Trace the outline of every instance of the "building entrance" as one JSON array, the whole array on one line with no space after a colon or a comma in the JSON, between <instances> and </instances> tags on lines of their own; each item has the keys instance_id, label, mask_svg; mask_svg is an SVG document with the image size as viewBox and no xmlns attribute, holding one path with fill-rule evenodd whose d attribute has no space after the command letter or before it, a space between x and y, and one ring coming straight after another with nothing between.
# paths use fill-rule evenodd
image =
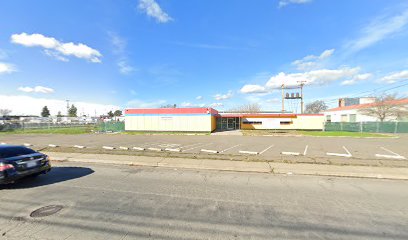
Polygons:
<instances>
[{"instance_id":1,"label":"building entrance","mask_svg":"<svg viewBox=\"0 0 408 240\"><path fill-rule=\"evenodd\" d=\"M219 117L221 118L217 118L217 130L223 131L228 130L233 130L240 129L240 118L238 117Z\"/></svg>"}]
</instances>

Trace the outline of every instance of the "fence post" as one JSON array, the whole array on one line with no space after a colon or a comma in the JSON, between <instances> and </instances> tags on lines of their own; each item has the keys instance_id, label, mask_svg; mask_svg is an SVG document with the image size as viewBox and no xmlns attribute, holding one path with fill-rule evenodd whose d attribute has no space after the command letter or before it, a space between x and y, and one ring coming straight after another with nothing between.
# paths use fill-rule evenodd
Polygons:
<instances>
[{"instance_id":1,"label":"fence post","mask_svg":"<svg viewBox=\"0 0 408 240\"><path fill-rule=\"evenodd\" d=\"M364 132L363 131L363 122L360 121L360 133Z\"/></svg>"},{"instance_id":2,"label":"fence post","mask_svg":"<svg viewBox=\"0 0 408 240\"><path fill-rule=\"evenodd\" d=\"M395 135L398 131L398 122L399 121L395 122L395 126L394 133Z\"/></svg>"},{"instance_id":3,"label":"fence post","mask_svg":"<svg viewBox=\"0 0 408 240\"><path fill-rule=\"evenodd\" d=\"M376 122L376 133L379 133L379 122Z\"/></svg>"},{"instance_id":4,"label":"fence post","mask_svg":"<svg viewBox=\"0 0 408 240\"><path fill-rule=\"evenodd\" d=\"M340 130L343 131L343 122L340 122Z\"/></svg>"}]
</instances>

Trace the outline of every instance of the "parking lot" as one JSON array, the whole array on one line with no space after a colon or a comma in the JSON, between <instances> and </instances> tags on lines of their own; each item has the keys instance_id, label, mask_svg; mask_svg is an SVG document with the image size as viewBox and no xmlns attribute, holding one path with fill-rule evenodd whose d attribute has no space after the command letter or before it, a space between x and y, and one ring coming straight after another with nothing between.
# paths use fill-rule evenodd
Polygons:
<instances>
[{"instance_id":1,"label":"parking lot","mask_svg":"<svg viewBox=\"0 0 408 240\"><path fill-rule=\"evenodd\" d=\"M155 155L193 156L203 158L213 158L239 160L247 159L254 160L320 163L331 164L356 164L369 165L408 166L408 150L406 146L408 142L408 135L401 135L397 138L354 138L332 137L306 137L284 136L219 136L197 135L133 135L111 134L63 135L47 135L6 135L1 137L0 143L14 144L31 146L36 149L47 149L47 151L64 151L97 152L106 153L111 152L141 155Z\"/></svg>"}]
</instances>

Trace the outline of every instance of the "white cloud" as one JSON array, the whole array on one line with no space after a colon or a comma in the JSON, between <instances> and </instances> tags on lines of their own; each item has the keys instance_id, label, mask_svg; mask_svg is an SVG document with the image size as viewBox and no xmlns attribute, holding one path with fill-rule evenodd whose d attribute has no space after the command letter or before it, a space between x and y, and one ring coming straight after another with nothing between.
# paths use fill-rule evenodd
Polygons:
<instances>
[{"instance_id":1,"label":"white cloud","mask_svg":"<svg viewBox=\"0 0 408 240\"><path fill-rule=\"evenodd\" d=\"M119 61L118 60L117 64L119 68L119 72L122 74L126 75L131 73L135 71L136 69L133 67L129 65L128 65L127 61L123 60Z\"/></svg>"},{"instance_id":2,"label":"white cloud","mask_svg":"<svg viewBox=\"0 0 408 240\"><path fill-rule=\"evenodd\" d=\"M249 84L245 85L240 89L240 92L245 94L254 93L267 93L268 91L264 86Z\"/></svg>"},{"instance_id":3,"label":"white cloud","mask_svg":"<svg viewBox=\"0 0 408 240\"><path fill-rule=\"evenodd\" d=\"M14 72L18 71L17 70L15 66L11 64L5 63L0 62L0 74L8 74Z\"/></svg>"},{"instance_id":4,"label":"white cloud","mask_svg":"<svg viewBox=\"0 0 408 240\"><path fill-rule=\"evenodd\" d=\"M404 9L402 13L398 15L388 16L383 16L378 18L373 21L368 25L362 29L360 37L354 40L348 42L344 47L346 52L356 52L363 49L371 46L401 31L405 28L408 23L408 9Z\"/></svg>"},{"instance_id":5,"label":"white cloud","mask_svg":"<svg viewBox=\"0 0 408 240\"><path fill-rule=\"evenodd\" d=\"M183 107L189 107L193 106L193 104L189 102L182 102L180 105Z\"/></svg>"},{"instance_id":6,"label":"white cloud","mask_svg":"<svg viewBox=\"0 0 408 240\"><path fill-rule=\"evenodd\" d=\"M146 101L138 99L134 99L129 101L128 101L126 105L130 108L157 108L167 103L167 101L165 100L148 101Z\"/></svg>"},{"instance_id":7,"label":"white cloud","mask_svg":"<svg viewBox=\"0 0 408 240\"><path fill-rule=\"evenodd\" d=\"M408 70L403 70L403 71L392 73L380 79L380 81L388 84L392 84L401 80L407 80L408 78Z\"/></svg>"},{"instance_id":8,"label":"white cloud","mask_svg":"<svg viewBox=\"0 0 408 240\"><path fill-rule=\"evenodd\" d=\"M227 92L229 93L223 94L216 94L214 97L215 101L216 99L217 101L230 99L233 95L232 91Z\"/></svg>"},{"instance_id":9,"label":"white cloud","mask_svg":"<svg viewBox=\"0 0 408 240\"><path fill-rule=\"evenodd\" d=\"M297 69L302 71L306 70L310 70L321 66L322 61L332 56L335 50L336 49L329 49L324 51L318 56L313 55L309 55L299 60L296 60L292 62L292 65L296 66Z\"/></svg>"},{"instance_id":10,"label":"white cloud","mask_svg":"<svg viewBox=\"0 0 408 240\"><path fill-rule=\"evenodd\" d=\"M357 83L358 82L367 80L373 76L371 73L365 73L363 74L359 74L348 80L343 81L341 84L342 85L353 85Z\"/></svg>"},{"instance_id":11,"label":"white cloud","mask_svg":"<svg viewBox=\"0 0 408 240\"><path fill-rule=\"evenodd\" d=\"M266 83L266 87L270 89L274 89L281 88L283 83L286 87L290 87L299 86L300 82L305 82L306 85L321 85L338 80L346 78L353 77L360 71L360 67L350 68L345 67L338 69L323 69L315 70L307 72L287 74L282 72L270 78L270 80Z\"/></svg>"},{"instance_id":12,"label":"white cloud","mask_svg":"<svg viewBox=\"0 0 408 240\"><path fill-rule=\"evenodd\" d=\"M8 95L0 95L0 108L11 109L13 112L13 114L20 115L25 115L23 114L32 115L40 115L41 111L44 106L48 106L51 112L51 114L56 115L59 111L64 114L66 113L66 101L64 100L53 99L43 98L37 98L28 96ZM121 107L113 105L99 104L92 103L86 102L70 102L78 108L78 114L83 114L92 116L97 115L105 114L111 110L121 109Z\"/></svg>"},{"instance_id":13,"label":"white cloud","mask_svg":"<svg viewBox=\"0 0 408 240\"><path fill-rule=\"evenodd\" d=\"M33 87L19 87L18 90L23 92L30 93L42 93L46 94L53 93L54 91L54 89L46 87L40 86L37 86Z\"/></svg>"},{"instance_id":14,"label":"white cloud","mask_svg":"<svg viewBox=\"0 0 408 240\"><path fill-rule=\"evenodd\" d=\"M74 44L76 43L69 42L67 43L61 42L51 37L47 37L41 34L36 33L34 34L28 34L24 32L20 34L13 34L11 37L11 42L17 44L22 45L28 47L40 47L45 48L45 53L50 56L56 57L58 59L63 61L68 59L64 58L61 54L65 56L73 56L78 58L85 59L91 62L100 63L101 61L100 59L102 56L100 52L84 44L80 43Z\"/></svg>"},{"instance_id":15,"label":"white cloud","mask_svg":"<svg viewBox=\"0 0 408 240\"><path fill-rule=\"evenodd\" d=\"M225 105L223 103L217 102L218 103L213 103L209 105L210 107L214 108L218 107L222 107Z\"/></svg>"},{"instance_id":16,"label":"white cloud","mask_svg":"<svg viewBox=\"0 0 408 240\"><path fill-rule=\"evenodd\" d=\"M280 7L284 7L290 4L304 4L312 2L312 0L280 0L278 6Z\"/></svg>"},{"instance_id":17,"label":"white cloud","mask_svg":"<svg viewBox=\"0 0 408 240\"><path fill-rule=\"evenodd\" d=\"M203 96L198 96L197 95L196 100L202 100L203 98Z\"/></svg>"},{"instance_id":18,"label":"white cloud","mask_svg":"<svg viewBox=\"0 0 408 240\"><path fill-rule=\"evenodd\" d=\"M60 61L67 62L69 61L69 59L65 57L61 56L61 54L56 51L51 50L47 49L45 49L44 52L46 55L53 57L58 60Z\"/></svg>"},{"instance_id":19,"label":"white cloud","mask_svg":"<svg viewBox=\"0 0 408 240\"><path fill-rule=\"evenodd\" d=\"M139 0L139 5L137 6L149 16L155 18L157 22L162 23L166 23L173 20L167 13L162 10L158 3L154 0Z\"/></svg>"}]
</instances>

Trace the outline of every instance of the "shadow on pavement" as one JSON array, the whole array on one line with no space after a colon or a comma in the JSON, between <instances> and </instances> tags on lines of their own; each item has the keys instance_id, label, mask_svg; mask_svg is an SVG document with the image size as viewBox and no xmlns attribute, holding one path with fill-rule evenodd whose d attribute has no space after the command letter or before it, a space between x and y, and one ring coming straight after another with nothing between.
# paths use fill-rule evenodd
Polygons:
<instances>
[{"instance_id":1,"label":"shadow on pavement","mask_svg":"<svg viewBox=\"0 0 408 240\"><path fill-rule=\"evenodd\" d=\"M92 169L84 167L52 167L51 171L46 174L43 174L36 177L27 177L19 180L14 183L5 185L0 185L0 189L16 189L31 188L48 185L80 178L94 173Z\"/></svg>"}]
</instances>

